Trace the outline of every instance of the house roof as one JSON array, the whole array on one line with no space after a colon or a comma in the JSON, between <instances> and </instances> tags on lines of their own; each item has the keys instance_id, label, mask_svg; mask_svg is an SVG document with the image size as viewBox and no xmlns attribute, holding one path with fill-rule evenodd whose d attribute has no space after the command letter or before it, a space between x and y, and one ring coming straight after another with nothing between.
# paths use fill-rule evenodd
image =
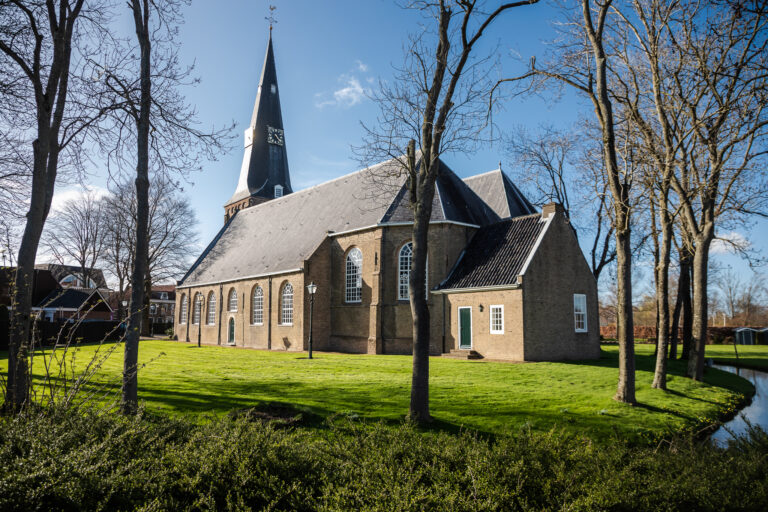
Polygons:
<instances>
[{"instance_id":1,"label":"house roof","mask_svg":"<svg viewBox=\"0 0 768 512\"><path fill-rule=\"evenodd\" d=\"M436 289L441 290L489 287L515 284L518 276L524 269L525 264L531 254L535 251L536 243L546 225L539 213L505 220L479 229L467 246L450 274Z\"/></svg>"},{"instance_id":2,"label":"house roof","mask_svg":"<svg viewBox=\"0 0 768 512\"><path fill-rule=\"evenodd\" d=\"M71 309L78 310L87 304L94 298L101 300L101 303L94 308L101 309L105 306L110 312L112 309L102 295L98 289L65 288L53 291L36 305L36 307L50 309Z\"/></svg>"},{"instance_id":3,"label":"house roof","mask_svg":"<svg viewBox=\"0 0 768 512\"><path fill-rule=\"evenodd\" d=\"M78 266L57 264L55 263L47 263L43 264L36 264L34 269L43 270L49 270L58 283L60 282L69 275L75 275L79 276L81 273L81 268ZM90 277L98 288L107 288L107 285L102 269L92 269Z\"/></svg>"},{"instance_id":4,"label":"house roof","mask_svg":"<svg viewBox=\"0 0 768 512\"><path fill-rule=\"evenodd\" d=\"M36 268L34 271L34 279L32 295L32 304L36 304L52 291L61 288L58 282L49 270ZM10 284L14 282L17 269L17 267L0 267L0 303L5 302L10 305Z\"/></svg>"},{"instance_id":5,"label":"house roof","mask_svg":"<svg viewBox=\"0 0 768 512\"><path fill-rule=\"evenodd\" d=\"M405 179L396 160L390 160L316 186L239 211L221 230L180 282L182 286L200 285L299 269L330 232L342 232L384 224L413 221L413 215L408 203ZM487 226L500 218L475 192L442 163L432 210L431 222L447 221Z\"/></svg>"},{"instance_id":6,"label":"house roof","mask_svg":"<svg viewBox=\"0 0 768 512\"><path fill-rule=\"evenodd\" d=\"M535 208L502 170L497 169L492 171L466 178L463 180L473 192L479 196L501 219L511 218L520 216L533 214L537 212Z\"/></svg>"}]
</instances>

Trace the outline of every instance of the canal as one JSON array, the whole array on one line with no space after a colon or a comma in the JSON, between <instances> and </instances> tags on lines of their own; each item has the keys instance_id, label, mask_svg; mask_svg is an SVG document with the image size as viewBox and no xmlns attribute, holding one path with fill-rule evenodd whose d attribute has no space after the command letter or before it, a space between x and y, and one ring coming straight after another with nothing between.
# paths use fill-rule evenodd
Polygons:
<instances>
[{"instance_id":1,"label":"canal","mask_svg":"<svg viewBox=\"0 0 768 512\"><path fill-rule=\"evenodd\" d=\"M736 374L750 381L754 386L756 391L751 404L744 408L733 418L712 434L711 439L717 444L723 446L734 436L744 435L748 429L748 423L754 426L759 426L764 430L768 431L768 372L741 368L725 365L713 365L718 369Z\"/></svg>"}]
</instances>

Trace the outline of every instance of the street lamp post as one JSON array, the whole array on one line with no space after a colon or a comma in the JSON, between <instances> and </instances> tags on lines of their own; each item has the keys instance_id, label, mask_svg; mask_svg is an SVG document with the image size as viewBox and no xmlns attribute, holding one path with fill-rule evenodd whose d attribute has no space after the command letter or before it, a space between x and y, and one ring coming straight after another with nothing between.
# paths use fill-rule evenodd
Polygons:
<instances>
[{"instance_id":1,"label":"street lamp post","mask_svg":"<svg viewBox=\"0 0 768 512\"><path fill-rule=\"evenodd\" d=\"M309 329L308 349L309 348L308 358L312 360L313 336L313 329L312 325L313 317L313 312L314 298L317 288L313 281L306 287L310 297L310 306Z\"/></svg>"}]
</instances>

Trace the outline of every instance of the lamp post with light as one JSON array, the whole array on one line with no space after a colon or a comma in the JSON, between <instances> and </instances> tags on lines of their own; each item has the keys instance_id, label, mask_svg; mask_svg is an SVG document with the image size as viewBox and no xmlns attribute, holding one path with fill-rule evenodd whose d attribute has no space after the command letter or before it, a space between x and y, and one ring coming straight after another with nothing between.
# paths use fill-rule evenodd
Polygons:
<instances>
[{"instance_id":1,"label":"lamp post with light","mask_svg":"<svg viewBox=\"0 0 768 512\"><path fill-rule=\"evenodd\" d=\"M308 346L309 350L308 354L308 358L312 360L313 336L313 329L312 325L313 317L313 310L314 300L315 294L317 290L317 286L312 281L307 287L310 299L310 308L309 329L309 333Z\"/></svg>"}]
</instances>

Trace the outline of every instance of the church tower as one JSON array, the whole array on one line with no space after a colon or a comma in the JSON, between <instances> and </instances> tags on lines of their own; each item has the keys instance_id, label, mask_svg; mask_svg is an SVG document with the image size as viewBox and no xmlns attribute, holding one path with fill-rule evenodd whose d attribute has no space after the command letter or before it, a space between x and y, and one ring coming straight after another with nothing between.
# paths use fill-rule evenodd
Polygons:
<instances>
[{"instance_id":1,"label":"church tower","mask_svg":"<svg viewBox=\"0 0 768 512\"><path fill-rule=\"evenodd\" d=\"M270 35L253 112L249 127L244 132L244 155L239 180L234 195L225 205L225 223L229 220L237 211L291 193L291 188L281 111L271 31L270 26Z\"/></svg>"}]
</instances>

